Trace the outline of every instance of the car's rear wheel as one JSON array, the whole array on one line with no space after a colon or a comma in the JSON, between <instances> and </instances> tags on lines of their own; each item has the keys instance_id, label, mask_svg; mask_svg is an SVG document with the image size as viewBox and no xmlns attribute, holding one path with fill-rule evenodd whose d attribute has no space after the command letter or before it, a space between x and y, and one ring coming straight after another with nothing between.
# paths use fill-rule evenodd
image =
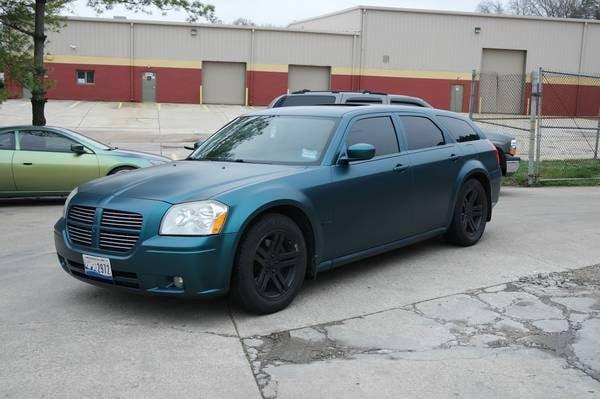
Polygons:
<instances>
[{"instance_id":1,"label":"car's rear wheel","mask_svg":"<svg viewBox=\"0 0 600 399\"><path fill-rule=\"evenodd\" d=\"M479 241L484 232L487 221L489 203L485 189L479 180L475 179L469 179L463 186L460 191L456 203L452 222L446 236L451 243L462 246L468 246L473 245Z\"/></svg>"},{"instance_id":2,"label":"car's rear wheel","mask_svg":"<svg viewBox=\"0 0 600 399\"><path fill-rule=\"evenodd\" d=\"M109 175L115 175L129 172L135 170L136 168L128 166L124 166L122 167L118 167L112 170L107 174Z\"/></svg>"},{"instance_id":3,"label":"car's rear wheel","mask_svg":"<svg viewBox=\"0 0 600 399\"><path fill-rule=\"evenodd\" d=\"M304 237L299 227L288 216L272 213L262 217L248 229L242 238L236 259L232 285L233 293L238 302L247 310L254 313L265 314L276 312L288 306L301 288L305 276L307 264L307 250Z\"/></svg>"}]
</instances>

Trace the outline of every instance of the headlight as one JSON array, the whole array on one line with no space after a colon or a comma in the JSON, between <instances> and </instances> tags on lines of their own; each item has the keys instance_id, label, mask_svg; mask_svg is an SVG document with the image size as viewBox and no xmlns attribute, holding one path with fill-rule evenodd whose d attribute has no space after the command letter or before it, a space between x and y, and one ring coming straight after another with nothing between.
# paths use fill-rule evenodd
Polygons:
<instances>
[{"instance_id":1,"label":"headlight","mask_svg":"<svg viewBox=\"0 0 600 399\"><path fill-rule=\"evenodd\" d=\"M227 206L219 202L211 200L206 201L192 202L175 205L170 208L163 218L159 233L162 235L193 235L197 236L217 234L221 232L227 218L228 208Z\"/></svg>"},{"instance_id":2,"label":"headlight","mask_svg":"<svg viewBox=\"0 0 600 399\"><path fill-rule=\"evenodd\" d=\"M512 139L510 143L510 151L511 155L516 155L517 151L517 141L516 139Z\"/></svg>"},{"instance_id":3,"label":"headlight","mask_svg":"<svg viewBox=\"0 0 600 399\"><path fill-rule=\"evenodd\" d=\"M71 192L68 196L65 202L63 210L63 217L65 217L66 218L69 205L72 199L78 192L78 188L73 189Z\"/></svg>"}]
</instances>

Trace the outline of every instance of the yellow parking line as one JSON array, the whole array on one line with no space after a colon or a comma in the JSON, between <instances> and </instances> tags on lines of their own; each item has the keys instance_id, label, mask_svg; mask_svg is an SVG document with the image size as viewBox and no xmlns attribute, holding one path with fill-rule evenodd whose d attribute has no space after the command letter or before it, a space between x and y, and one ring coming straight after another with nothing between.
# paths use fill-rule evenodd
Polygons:
<instances>
[{"instance_id":1,"label":"yellow parking line","mask_svg":"<svg viewBox=\"0 0 600 399\"><path fill-rule=\"evenodd\" d=\"M206 111L208 111L208 107L206 105L202 105L202 108Z\"/></svg>"},{"instance_id":2,"label":"yellow parking line","mask_svg":"<svg viewBox=\"0 0 600 399\"><path fill-rule=\"evenodd\" d=\"M70 105L69 107L70 109L74 108L80 104L82 102L80 101L76 101L76 102Z\"/></svg>"},{"instance_id":3,"label":"yellow parking line","mask_svg":"<svg viewBox=\"0 0 600 399\"><path fill-rule=\"evenodd\" d=\"M121 109L122 105L122 102L119 102L118 105L117 109Z\"/></svg>"},{"instance_id":4,"label":"yellow parking line","mask_svg":"<svg viewBox=\"0 0 600 399\"><path fill-rule=\"evenodd\" d=\"M159 112L161 108L161 104L159 103L157 103L157 109Z\"/></svg>"}]
</instances>

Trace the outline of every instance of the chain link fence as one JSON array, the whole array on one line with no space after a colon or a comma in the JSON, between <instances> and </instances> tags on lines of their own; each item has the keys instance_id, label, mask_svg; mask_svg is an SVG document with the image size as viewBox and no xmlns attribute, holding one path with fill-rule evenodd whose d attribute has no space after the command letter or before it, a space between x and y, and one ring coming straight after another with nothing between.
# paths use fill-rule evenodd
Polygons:
<instances>
[{"instance_id":1,"label":"chain link fence","mask_svg":"<svg viewBox=\"0 0 600 399\"><path fill-rule=\"evenodd\" d=\"M540 94L538 102L536 146L536 169L535 178L540 181L587 179L600 179L599 141L600 137L600 76L596 76L550 71L540 69L539 74Z\"/></svg>"},{"instance_id":2,"label":"chain link fence","mask_svg":"<svg viewBox=\"0 0 600 399\"><path fill-rule=\"evenodd\" d=\"M557 180L600 179L600 152L599 148L600 130L600 76L596 76L550 71L540 69L525 75L517 74L473 73L471 84L471 96L469 106L469 116L485 130L506 134L517 139L518 155L528 164L521 169L526 170L529 184Z\"/></svg>"}]
</instances>

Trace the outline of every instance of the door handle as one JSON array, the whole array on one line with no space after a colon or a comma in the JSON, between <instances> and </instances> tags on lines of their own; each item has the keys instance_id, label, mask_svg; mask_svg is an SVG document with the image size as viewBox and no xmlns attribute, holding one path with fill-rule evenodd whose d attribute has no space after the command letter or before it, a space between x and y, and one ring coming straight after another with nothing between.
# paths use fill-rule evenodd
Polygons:
<instances>
[{"instance_id":1,"label":"door handle","mask_svg":"<svg viewBox=\"0 0 600 399\"><path fill-rule=\"evenodd\" d=\"M449 159L453 162L455 162L461 157L455 154L451 154L449 157Z\"/></svg>"},{"instance_id":2,"label":"door handle","mask_svg":"<svg viewBox=\"0 0 600 399\"><path fill-rule=\"evenodd\" d=\"M401 173L408 169L409 166L408 165L398 164L393 168L393 171Z\"/></svg>"},{"instance_id":3,"label":"door handle","mask_svg":"<svg viewBox=\"0 0 600 399\"><path fill-rule=\"evenodd\" d=\"M24 162L23 165L27 166L31 166L34 164L30 162Z\"/></svg>"}]
</instances>

